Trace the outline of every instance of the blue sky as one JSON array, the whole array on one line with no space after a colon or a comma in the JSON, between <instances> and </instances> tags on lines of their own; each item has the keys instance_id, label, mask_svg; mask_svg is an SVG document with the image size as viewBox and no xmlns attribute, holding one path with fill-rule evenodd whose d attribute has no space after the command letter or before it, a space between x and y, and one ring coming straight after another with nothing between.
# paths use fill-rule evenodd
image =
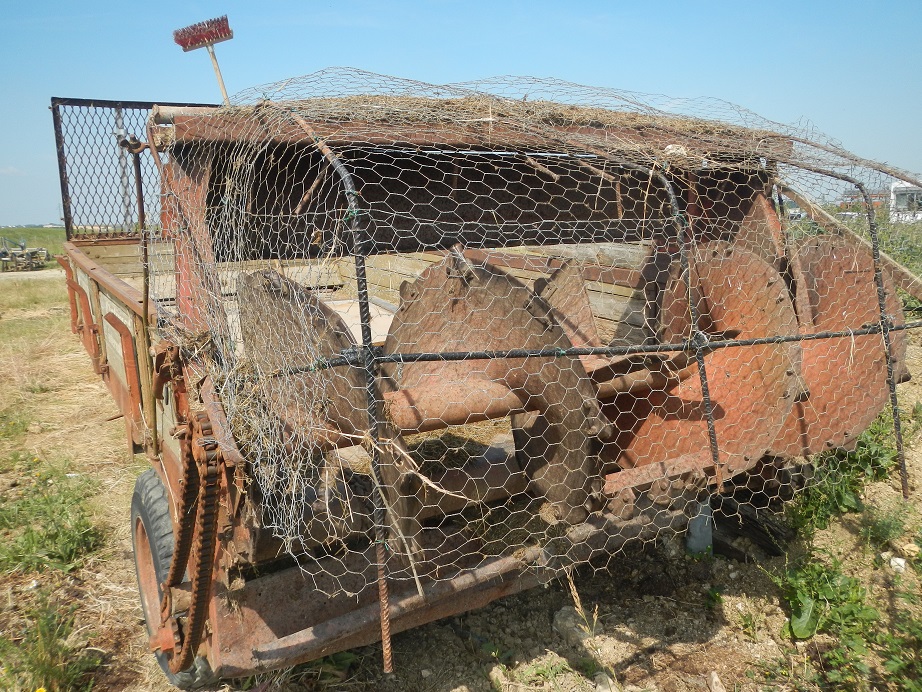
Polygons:
<instances>
[{"instance_id":1,"label":"blue sky","mask_svg":"<svg viewBox=\"0 0 922 692\"><path fill-rule=\"evenodd\" d=\"M0 22L0 225L58 221L60 207L49 99L53 96L174 101L216 101L219 96L206 51L185 54L172 41L172 29L227 13L236 38L216 47L229 92L334 66L348 66L436 83L456 82L501 75L558 77L579 83L682 97L712 96L739 104L772 120L787 123L810 122L854 152L913 171L922 171L922 139L920 132L922 33L919 1L863 2L842 1L708 2L636 2L455 1L223 2L164 0L154 3L84 1L80 3L3 0Z\"/></svg>"}]
</instances>

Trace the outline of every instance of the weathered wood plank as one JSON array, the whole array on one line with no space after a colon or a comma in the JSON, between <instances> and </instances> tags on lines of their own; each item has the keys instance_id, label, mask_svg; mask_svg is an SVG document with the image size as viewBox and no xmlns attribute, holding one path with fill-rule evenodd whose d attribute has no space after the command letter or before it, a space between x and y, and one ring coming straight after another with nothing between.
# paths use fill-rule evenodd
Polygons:
<instances>
[{"instance_id":1,"label":"weathered wood plank","mask_svg":"<svg viewBox=\"0 0 922 692\"><path fill-rule=\"evenodd\" d=\"M532 254L565 259L572 259L604 266L637 269L641 268L651 249L649 243L607 243L565 244L541 246L526 246L509 248L505 251L520 254Z\"/></svg>"},{"instance_id":2,"label":"weathered wood plank","mask_svg":"<svg viewBox=\"0 0 922 692\"><path fill-rule=\"evenodd\" d=\"M641 328L645 322L644 314L645 306L644 300L634 299L626 299L622 297L590 290L587 291L594 318L599 319L606 319L614 321L623 321Z\"/></svg>"}]
</instances>

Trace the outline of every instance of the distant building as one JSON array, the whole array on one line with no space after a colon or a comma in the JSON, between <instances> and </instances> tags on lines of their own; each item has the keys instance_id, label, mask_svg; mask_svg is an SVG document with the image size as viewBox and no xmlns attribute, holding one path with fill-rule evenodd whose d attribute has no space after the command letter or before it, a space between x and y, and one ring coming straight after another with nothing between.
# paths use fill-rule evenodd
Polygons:
<instances>
[{"instance_id":1,"label":"distant building","mask_svg":"<svg viewBox=\"0 0 922 692\"><path fill-rule=\"evenodd\" d=\"M891 185L890 196L890 211L889 215L891 223L911 223L922 220L922 188L898 180Z\"/></svg>"},{"instance_id":2,"label":"distant building","mask_svg":"<svg viewBox=\"0 0 922 692\"><path fill-rule=\"evenodd\" d=\"M858 190L845 192L838 204L839 209L845 211L859 212L864 210L864 198ZM872 204L875 208L879 208L890 202L890 191L875 191L869 192Z\"/></svg>"}]
</instances>

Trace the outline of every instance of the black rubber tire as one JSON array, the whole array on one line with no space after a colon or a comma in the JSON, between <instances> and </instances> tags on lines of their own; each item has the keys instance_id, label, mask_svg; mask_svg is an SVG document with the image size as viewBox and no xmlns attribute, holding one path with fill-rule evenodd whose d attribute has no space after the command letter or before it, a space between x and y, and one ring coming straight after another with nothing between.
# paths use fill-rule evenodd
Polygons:
<instances>
[{"instance_id":1,"label":"black rubber tire","mask_svg":"<svg viewBox=\"0 0 922 692\"><path fill-rule=\"evenodd\" d=\"M136 482L131 505L131 531L138 587L142 602L142 612L145 598L154 594L145 594L139 567L139 550L150 550L150 558L158 585L155 602L160 603L162 592L159 586L166 579L174 550L174 535L168 500L162 481L154 469L148 469L139 476ZM197 689L217 681L206 659L200 656L195 658L190 668L177 674L170 671L168 657L158 651L155 655L168 681L174 686L184 690ZM148 635L152 634L155 627L159 625L159 614L144 612ZM139 521L142 525L147 538L147 546L138 547L136 526ZM158 622L150 622L155 617Z\"/></svg>"}]
</instances>

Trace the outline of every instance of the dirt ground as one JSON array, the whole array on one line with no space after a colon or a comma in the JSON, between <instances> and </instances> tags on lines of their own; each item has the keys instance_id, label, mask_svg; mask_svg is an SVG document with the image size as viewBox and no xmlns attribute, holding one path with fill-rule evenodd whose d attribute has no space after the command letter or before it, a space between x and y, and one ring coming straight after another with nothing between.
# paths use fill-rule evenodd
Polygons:
<instances>
[{"instance_id":1,"label":"dirt ground","mask_svg":"<svg viewBox=\"0 0 922 692\"><path fill-rule=\"evenodd\" d=\"M720 558L691 560L678 539L664 539L616 556L607 565L580 570L573 579L589 628L568 627L560 622L573 614L574 597L567 583L556 583L496 602L476 612L428 625L394 637L396 676L383 677L379 646L363 647L333 661L225 685L224 690L252 689L267 690L304 689L469 692L492 690L615 690L599 672L607 674L626 690L714 691L713 672L728 690L765 689L755 678L761 665L790 659L790 666L797 665L790 642L780 634L787 615L769 575L785 569L784 557L748 564ZM134 479L145 467L143 460L127 455L123 421L112 420L118 411L70 328L62 280L56 274L35 272L28 281L59 281L61 302L45 310L6 311L0 319L30 319L41 325L40 345L27 352L15 343L0 343L0 408L17 405L31 417L25 444L31 454L69 458L74 469L97 480L93 518L104 531L104 545L81 570L70 576L14 575L0 582L0 608L13 608L28 600L38 580L55 579L53 586L79 603L78 624L88 643L103 654L104 664L96 673L94 690L170 690L149 652L137 600L128 518ZM871 592L886 592L890 576L878 566L848 515L817 536L817 546L842 558L845 571L858 576ZM910 369L916 379L899 387L903 407L922 400L922 346L916 336L910 348ZM922 453L911 445L907 457L913 494L908 509L912 527L917 527ZM901 506L898 479L868 487L865 500L881 507ZM20 277L0 276L0 297ZM39 380L49 385L46 392L27 384Z\"/></svg>"}]
</instances>

